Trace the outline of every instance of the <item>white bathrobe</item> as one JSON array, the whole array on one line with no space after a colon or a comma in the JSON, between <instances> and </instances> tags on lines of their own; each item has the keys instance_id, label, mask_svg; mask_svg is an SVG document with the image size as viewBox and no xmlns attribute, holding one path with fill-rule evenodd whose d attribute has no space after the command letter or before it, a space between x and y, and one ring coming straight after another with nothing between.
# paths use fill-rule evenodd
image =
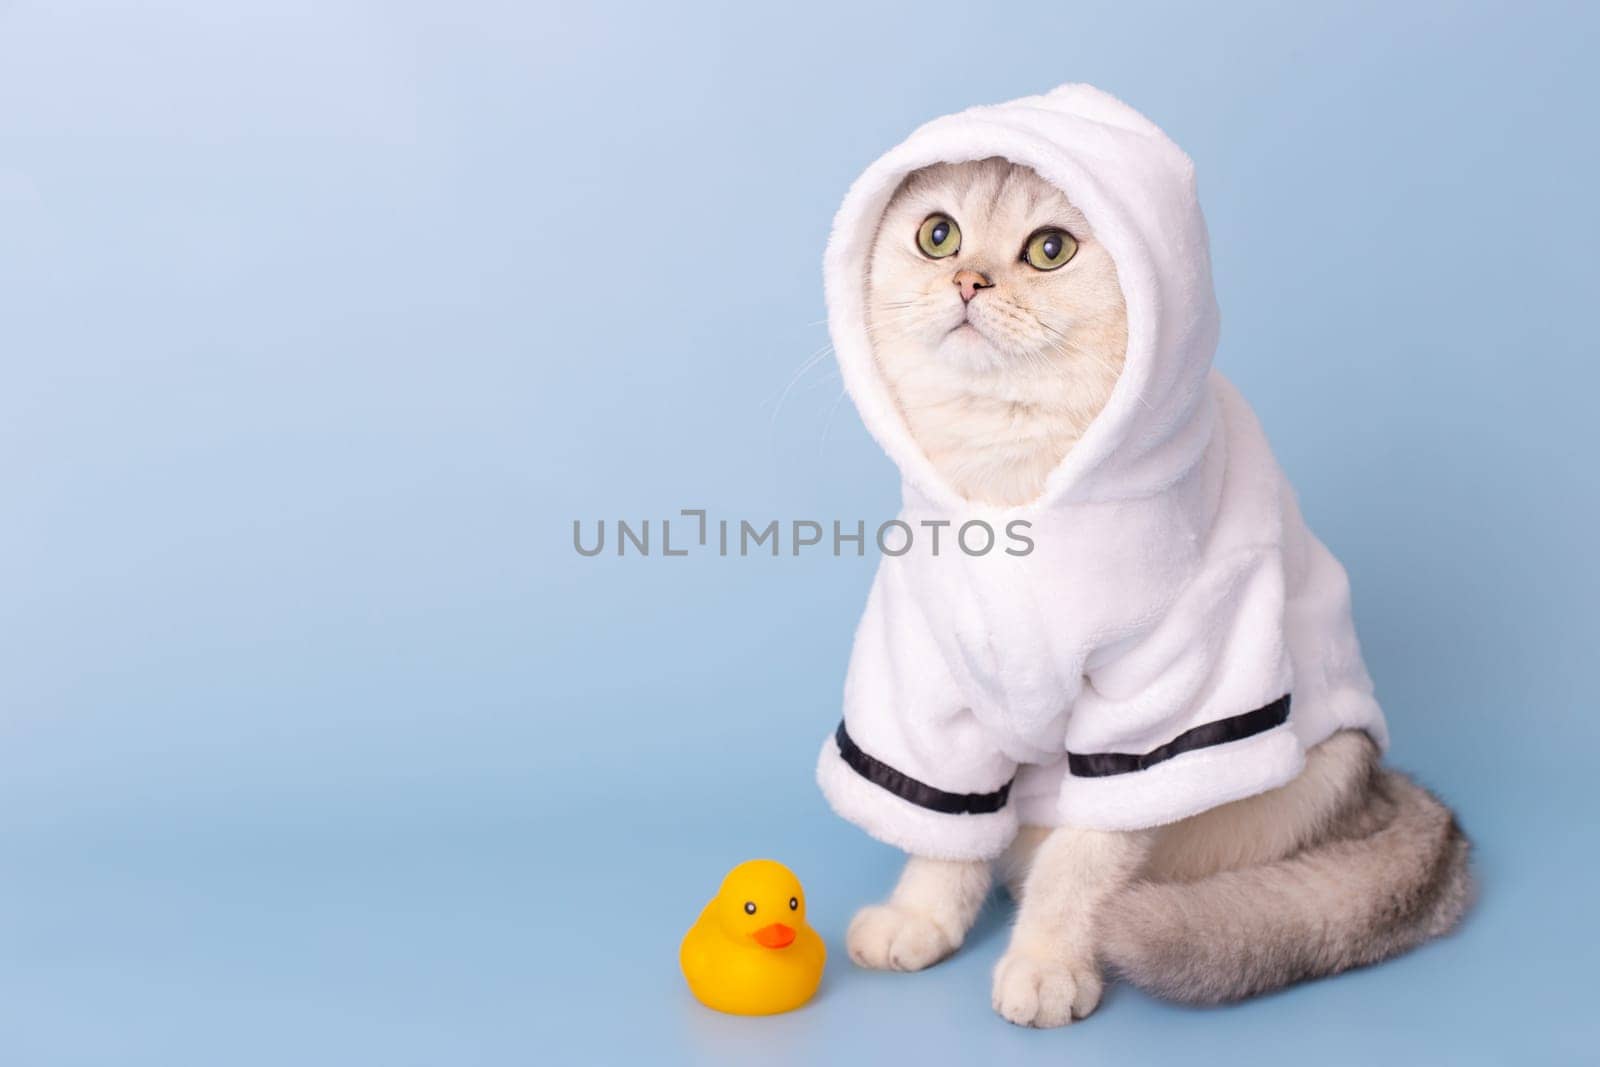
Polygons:
<instances>
[{"instance_id":1,"label":"white bathrobe","mask_svg":"<svg viewBox=\"0 0 1600 1067\"><path fill-rule=\"evenodd\" d=\"M901 518L919 534L911 552L882 559L858 630L845 684L843 722L823 744L817 778L834 810L887 843L922 856L973 859L997 856L1022 824L1124 830L1162 825L1287 783L1302 769L1305 750L1341 728L1359 728L1386 745L1386 729L1353 630L1345 571L1305 524L1249 405L1211 365L1219 331L1206 234L1190 159L1149 120L1088 85L1068 85L1046 95L970 110L929 122L869 167L847 192L824 259L830 329L846 384L866 425L904 476ZM1002 508L969 503L947 486L915 443L874 363L865 323L864 273L878 220L902 177L923 166L997 156L1030 166L1078 205L1115 262L1127 304L1129 335L1125 369L1106 407L1029 506ZM1014 519L1031 523L1032 553L969 556L951 544L954 530L973 518L1002 533ZM936 557L925 521L949 520Z\"/></svg>"}]
</instances>

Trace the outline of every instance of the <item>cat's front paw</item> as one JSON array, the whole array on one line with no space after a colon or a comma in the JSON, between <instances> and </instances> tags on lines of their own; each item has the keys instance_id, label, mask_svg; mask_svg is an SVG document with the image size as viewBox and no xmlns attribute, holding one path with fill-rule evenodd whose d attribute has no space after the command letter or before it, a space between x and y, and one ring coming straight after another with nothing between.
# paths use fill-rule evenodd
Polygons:
<instances>
[{"instance_id":1,"label":"cat's front paw","mask_svg":"<svg viewBox=\"0 0 1600 1067\"><path fill-rule=\"evenodd\" d=\"M1039 957L1013 949L1001 958L994 975L992 1001L995 1012L1014 1024L1042 1028L1060 1027L1090 1014L1098 1004L1103 988L1100 976L1092 964L1074 965Z\"/></svg>"},{"instance_id":2,"label":"cat's front paw","mask_svg":"<svg viewBox=\"0 0 1600 1067\"><path fill-rule=\"evenodd\" d=\"M959 946L941 927L924 916L890 904L865 907L856 914L849 927L846 940L849 955L857 965L871 969L909 971L921 970L949 956Z\"/></svg>"}]
</instances>

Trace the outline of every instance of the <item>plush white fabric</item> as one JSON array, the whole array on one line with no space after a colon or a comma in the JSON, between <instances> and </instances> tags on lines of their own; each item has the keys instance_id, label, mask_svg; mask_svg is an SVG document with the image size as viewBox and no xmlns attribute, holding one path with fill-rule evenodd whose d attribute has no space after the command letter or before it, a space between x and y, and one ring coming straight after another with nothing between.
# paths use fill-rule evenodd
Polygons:
<instances>
[{"instance_id":1,"label":"plush white fabric","mask_svg":"<svg viewBox=\"0 0 1600 1067\"><path fill-rule=\"evenodd\" d=\"M1088 86L1068 85L1046 95L966 111L930 122L870 166L850 189L836 218L824 265L830 329L845 381L867 427L903 473L903 519L920 535L907 555L882 560L859 628L845 686L844 717L850 741L875 762L948 794L988 794L1016 779L1004 807L989 813L948 813L918 806L844 761L834 736L823 745L817 778L835 809L880 839L914 853L952 859L998 855L1022 823L1126 830L1163 824L1285 783L1300 770L1305 749L1342 727L1362 728L1386 744L1386 730L1353 632L1344 570L1310 531L1248 405L1210 365L1219 333L1206 230L1196 197L1192 162L1160 130L1119 101ZM1068 193L1116 262L1129 313L1126 368L1106 408L1056 470L1038 502L1015 509L969 504L944 484L914 442L873 362L864 319L864 274L877 221L901 178L921 166L995 156L1026 164ZM1272 705L1291 694L1289 722L1235 740L1205 745L1137 770L1099 776L1070 773L1065 754L1150 753L1190 730ZM953 531L974 518L1000 531L1017 519L1031 522L1032 554L967 556L954 545ZM923 521L950 521L935 557Z\"/></svg>"}]
</instances>

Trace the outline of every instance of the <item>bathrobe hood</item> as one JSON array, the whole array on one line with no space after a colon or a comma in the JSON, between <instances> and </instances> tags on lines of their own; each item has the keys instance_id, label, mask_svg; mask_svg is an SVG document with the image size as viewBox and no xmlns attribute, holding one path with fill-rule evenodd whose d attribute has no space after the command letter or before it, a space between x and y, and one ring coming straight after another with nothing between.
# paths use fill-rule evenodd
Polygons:
<instances>
[{"instance_id":1,"label":"bathrobe hood","mask_svg":"<svg viewBox=\"0 0 1600 1067\"><path fill-rule=\"evenodd\" d=\"M1116 263L1127 306L1129 334L1124 371L1105 409L1052 475L1040 504L1105 499L1153 492L1193 465L1212 433L1203 390L1218 337L1218 313L1211 277L1208 238L1196 195L1193 163L1162 131L1128 106L1091 86L1072 84L1040 96L964 111L929 122L870 166L851 187L837 215L824 264L830 330L846 385L868 429L901 470L907 490L938 506L969 512L975 510L946 485L911 437L874 362L866 327L864 276L878 223L892 195L906 175L928 165L1001 157L1027 166L1070 195Z\"/></svg>"},{"instance_id":2,"label":"bathrobe hood","mask_svg":"<svg viewBox=\"0 0 1600 1067\"><path fill-rule=\"evenodd\" d=\"M850 188L836 218L823 264L830 330L845 382L865 424L903 474L901 521L914 531L945 530L942 555L919 535L916 550L882 559L855 640L845 687L843 720L822 747L817 778L834 809L882 840L926 857L983 858L999 854L1021 823L1123 830L1159 825L1285 784L1301 769L1305 749L1341 728L1363 729L1383 744L1386 734L1351 624L1345 571L1310 531L1248 405L1211 366L1219 332L1207 237L1190 159L1150 121L1097 88L1068 84L1050 93L936 118L872 164ZM866 265L882 213L903 178L920 167L999 156L1028 166L1067 193L1115 262L1129 317L1125 366L1106 406L1050 477L1039 499L1017 508L967 502L942 479L914 440L875 364L865 321ZM998 530L1020 521L1035 548L1021 557L998 551L973 556L951 545L956 531L976 520Z\"/></svg>"}]
</instances>

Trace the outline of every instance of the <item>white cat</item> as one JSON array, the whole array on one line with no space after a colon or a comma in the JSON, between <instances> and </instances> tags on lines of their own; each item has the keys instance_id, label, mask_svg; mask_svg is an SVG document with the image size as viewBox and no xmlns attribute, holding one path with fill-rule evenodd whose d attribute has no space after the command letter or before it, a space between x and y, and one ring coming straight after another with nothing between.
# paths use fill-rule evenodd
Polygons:
<instances>
[{"instance_id":1,"label":"white cat","mask_svg":"<svg viewBox=\"0 0 1600 1067\"><path fill-rule=\"evenodd\" d=\"M1101 998L1103 966L1163 996L1200 1003L1235 998L1389 957L1453 926L1471 897L1466 842L1449 810L1404 776L1379 766L1379 745L1362 730L1333 728L1309 739L1302 769L1275 785L1173 820L1108 819L1135 829L1084 828L1056 818L1052 827L1023 826L996 865L1020 904L1012 940L993 977L994 1010L1018 1025L1058 1026L1090 1013ZM1036 501L1113 395L1129 349L1129 314L1113 256L1069 194L1026 166L991 158L922 167L898 182L871 240L861 301L873 365L911 439L942 483L974 505L1018 509ZM920 857L915 848L889 900L858 912L846 937L852 960L867 967L917 971L960 946L991 886L989 859ZM920 833L859 816L870 782L916 799L901 783L929 791L931 787L865 753L842 729L824 750L821 776L835 806L880 836L904 845ZM1088 89L1075 98L1094 115L1120 105ZM958 856L988 847L963 843L928 851ZM934 815L971 826L993 814ZM935 773L950 760L928 756Z\"/></svg>"},{"instance_id":2,"label":"white cat","mask_svg":"<svg viewBox=\"0 0 1600 1067\"><path fill-rule=\"evenodd\" d=\"M954 487L969 500L1021 505L1039 496L1045 480L1104 405L1120 373L1127 342L1126 313L1114 263L1067 198L1028 169L996 159L973 163L937 165L912 174L891 200L873 246L868 278L868 322L875 357L918 444ZM933 235L944 235L947 249L924 250Z\"/></svg>"}]
</instances>

